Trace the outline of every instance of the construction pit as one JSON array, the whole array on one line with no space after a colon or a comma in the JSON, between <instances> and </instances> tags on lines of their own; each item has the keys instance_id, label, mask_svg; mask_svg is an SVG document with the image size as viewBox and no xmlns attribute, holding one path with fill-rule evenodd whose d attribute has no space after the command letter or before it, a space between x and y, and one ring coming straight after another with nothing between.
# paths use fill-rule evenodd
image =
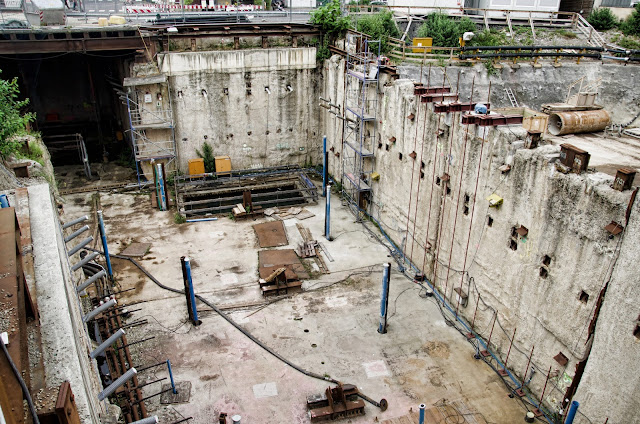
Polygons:
<instances>
[{"instance_id":1,"label":"construction pit","mask_svg":"<svg viewBox=\"0 0 640 424\"><path fill-rule=\"evenodd\" d=\"M169 36L164 27L148 28L124 54L51 57L45 61L15 60L8 73L25 79L53 165L50 187L41 179L14 177L0 168L0 183L10 207L0 209L2 249L2 331L7 331L11 356L20 356L19 365L42 418L77 410L77 423L307 423L330 419L353 423L419 424L422 410L429 424L510 424L521 422L639 424L640 286L637 284L640 223L637 171L640 167L637 52L625 52L628 62L605 58L596 48L544 47L557 51L538 57L531 52L493 67L472 58L456 59L455 67L403 51L408 60L393 66L372 47L377 43L351 31L331 49L334 55L319 63L312 39L320 29L304 24L259 26L186 25ZM0 361L0 405L5 411L4 389L13 404L21 402L19 379ZM28 159L12 165L14 175L29 175L40 169ZM79 81L80 89L69 92L53 79L57 74ZM205 158L202 152L208 142L215 158Z\"/></svg>"},{"instance_id":2,"label":"construction pit","mask_svg":"<svg viewBox=\"0 0 640 424\"><path fill-rule=\"evenodd\" d=\"M298 225L302 225L328 252L320 254L329 273L323 273L313 258L302 259L306 275L301 292L275 297L263 297L258 283L259 253L275 249L260 249L254 226L273 219L265 218L235 222L224 216L215 221L175 225L172 214L151 209L148 195L99 194L112 256L119 254L133 243L149 243L148 250L134 259L163 284L182 291L181 255L190 257L195 292L211 302L243 328L287 360L308 371L356 385L361 392L375 400L387 399L387 411L366 403L365 416L348 419L352 423L379 422L418 411L417 404L440 405L438 410L480 423L521 421L524 409L519 400L508 398L509 390L500 376L480 359L474 359L475 347L447 323L434 297L392 266L389 296L389 320L386 334L378 334L383 264L392 261L389 250L376 239L381 237L373 225L358 224L350 211L337 202L332 209L332 241L324 240L324 204L304 206L315 216L302 220L292 217L282 220L288 243L276 250L294 249L304 241ZM176 384L190 383L185 403L161 404L161 395L147 400L147 408L166 423L193 416L193 422L205 423L222 413L242 416L243 422L308 422L306 397L323 392L331 383L308 377L277 359L201 302L196 303L201 324L195 327L188 317L185 296L161 289L126 259L112 259L121 304L134 311L126 322L145 321L145 325L127 329L129 341L156 337L132 348L133 362L142 366L170 359ZM92 194L74 194L66 196L65 213L71 216L92 215ZM138 373L141 385L167 376L166 368ZM144 395L162 392L168 383L167 379L144 387Z\"/></svg>"}]
</instances>

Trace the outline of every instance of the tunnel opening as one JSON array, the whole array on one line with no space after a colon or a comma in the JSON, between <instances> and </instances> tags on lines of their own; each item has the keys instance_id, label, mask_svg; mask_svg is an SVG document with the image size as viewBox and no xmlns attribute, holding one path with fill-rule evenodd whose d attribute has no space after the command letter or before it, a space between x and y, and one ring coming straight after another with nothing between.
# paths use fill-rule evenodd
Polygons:
<instances>
[{"instance_id":1,"label":"tunnel opening","mask_svg":"<svg viewBox=\"0 0 640 424\"><path fill-rule=\"evenodd\" d=\"M104 162L117 160L122 163L133 163L129 137L126 131L128 127L127 109L120 96L122 89L121 83L130 63L135 59L136 50L119 50L106 52L62 53L17 55L3 58L0 62L3 79L19 78L21 96L29 99L28 111L36 114L30 128L41 133L43 141L50 151L54 167L69 165L78 165L82 163L80 148L77 143L68 141L82 137L86 146L86 153L90 162Z\"/></svg>"}]
</instances>

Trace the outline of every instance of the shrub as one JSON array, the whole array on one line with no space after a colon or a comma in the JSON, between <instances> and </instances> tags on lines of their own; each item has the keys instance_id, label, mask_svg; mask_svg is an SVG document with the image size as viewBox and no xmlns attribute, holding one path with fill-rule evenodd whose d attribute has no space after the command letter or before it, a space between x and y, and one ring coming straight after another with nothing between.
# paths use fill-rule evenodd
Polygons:
<instances>
[{"instance_id":1,"label":"shrub","mask_svg":"<svg viewBox=\"0 0 640 424\"><path fill-rule=\"evenodd\" d=\"M634 10L630 16L620 24L622 32L626 35L631 35L640 36L640 3L638 3L634 6Z\"/></svg>"},{"instance_id":2,"label":"shrub","mask_svg":"<svg viewBox=\"0 0 640 424\"><path fill-rule=\"evenodd\" d=\"M440 12L435 12L427 16L424 23L418 28L418 37L432 37L434 46L449 47L455 47L459 45L459 38L466 32L475 32L477 29L474 23L468 17L464 17L458 20L451 18L445 14Z\"/></svg>"},{"instance_id":3,"label":"shrub","mask_svg":"<svg viewBox=\"0 0 640 424\"><path fill-rule=\"evenodd\" d=\"M493 46L510 45L510 40L506 36L505 32L501 32L494 29L489 30L485 30L475 34L475 36L465 45L472 46Z\"/></svg>"},{"instance_id":4,"label":"shrub","mask_svg":"<svg viewBox=\"0 0 640 424\"><path fill-rule=\"evenodd\" d=\"M5 158L9 155L18 151L22 145L20 141L15 139L14 135L25 131L26 124L34 119L34 115L31 113L21 114L21 109L25 107L29 101L28 99L22 100L18 100L19 92L17 78L9 80L0 79L0 156Z\"/></svg>"},{"instance_id":5,"label":"shrub","mask_svg":"<svg viewBox=\"0 0 640 424\"><path fill-rule=\"evenodd\" d=\"M177 224L182 224L186 223L186 217L182 215L178 212L177 211L174 215L174 222Z\"/></svg>"},{"instance_id":6,"label":"shrub","mask_svg":"<svg viewBox=\"0 0 640 424\"><path fill-rule=\"evenodd\" d=\"M608 30L613 28L618 25L618 20L611 10L607 8L596 8L591 12L587 18L587 21L597 30Z\"/></svg>"},{"instance_id":7,"label":"shrub","mask_svg":"<svg viewBox=\"0 0 640 424\"><path fill-rule=\"evenodd\" d=\"M398 37L400 34L393 18L393 14L389 11L382 11L374 15L366 15L363 17L358 19L356 23L356 29L370 36L372 40L380 40L381 44L381 52L386 54L389 50L388 41L389 37Z\"/></svg>"},{"instance_id":8,"label":"shrub","mask_svg":"<svg viewBox=\"0 0 640 424\"><path fill-rule=\"evenodd\" d=\"M342 14L339 0L332 0L324 6L320 7L311 13L310 23L319 25L324 33L327 34L334 39L344 34L346 30L350 27L350 19Z\"/></svg>"},{"instance_id":9,"label":"shrub","mask_svg":"<svg viewBox=\"0 0 640 424\"><path fill-rule=\"evenodd\" d=\"M199 157L204 159L205 172L210 173L215 171L215 157L213 153L213 149L209 143L205 141L202 146L202 151L196 149L196 153Z\"/></svg>"}]
</instances>

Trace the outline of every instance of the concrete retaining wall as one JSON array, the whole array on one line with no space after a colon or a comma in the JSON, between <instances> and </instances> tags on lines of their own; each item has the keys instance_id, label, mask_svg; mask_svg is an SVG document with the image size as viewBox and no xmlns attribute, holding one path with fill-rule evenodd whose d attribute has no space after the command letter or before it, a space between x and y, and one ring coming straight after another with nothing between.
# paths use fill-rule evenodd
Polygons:
<instances>
[{"instance_id":1,"label":"concrete retaining wall","mask_svg":"<svg viewBox=\"0 0 640 424\"><path fill-rule=\"evenodd\" d=\"M212 145L215 155L229 155L234 169L256 168L287 164L319 163L320 157L318 147L322 145L318 130L318 74L316 70L316 49L303 47L200 52L172 53L159 55L160 70L169 76L176 125L175 136L177 143L180 169L186 173L189 159L197 158L196 150L206 141Z\"/></svg>"},{"instance_id":2,"label":"concrete retaining wall","mask_svg":"<svg viewBox=\"0 0 640 424\"><path fill-rule=\"evenodd\" d=\"M372 182L374 202L370 209L383 228L417 265L445 293L455 309L457 302L454 286L470 297L468 307L460 307L460 314L470 323L478 306L475 329L487 339L494 313L498 315L491 341L492 349L505 358L513 329L518 328L508 365L518 380L523 377L529 352L535 346L533 360L535 372L528 386L540 395L549 366L556 377L552 378L544 401L556 410L586 349L587 330L602 284L614 258L619 235L610 239L604 228L610 221L624 222L631 191L621 193L610 188L613 178L602 173L562 174L555 170L559 146L544 146L534 150L522 150L524 129L516 127L489 129L461 126L459 114L435 115L413 96L413 82L407 79L392 81L383 75L379 89L378 129L382 146L375 146L374 170L381 175L379 182ZM632 291L633 279L624 269L634 269L638 248L625 241L622 246L625 251L615 266L619 288L606 301L598 328L613 334L597 336L587 370L576 399L589 400L589 416L595 422L603 422L608 415L613 422L638 422L621 418L638 406L626 396L614 397L622 385L631 393L638 380L629 381L628 375L637 368L625 358L637 358L639 346L631 328L637 314L638 293ZM603 87L602 103L614 112L614 123L627 118L626 105L633 101L632 79L620 73L630 68L590 65L586 67L518 70L511 83L522 89L522 103L535 107L541 103L562 101L567 91L559 89L585 72L592 76L614 74L614 78ZM487 100L489 79L483 67L461 68L460 84L463 100L468 100L475 75L474 102ZM343 99L343 62L335 56L325 64L324 97L341 106ZM321 118L329 147L341 152L342 121L326 115ZM342 161L330 154L330 172L340 181ZM499 104L504 81L497 81L492 88L492 104ZM636 240L640 233L638 225L629 225L624 240ZM489 207L488 196L494 193L505 199L499 208ZM451 176L449 195L443 183L435 181L445 173ZM433 70L432 85L442 84L442 70ZM552 358L560 352L570 359L564 367ZM524 225L529 234L512 238L512 231ZM419 67L401 69L401 75L419 75ZM448 67L452 85L456 85L457 71ZM504 175L498 168L508 162L512 170ZM624 86L630 89L626 96L615 97ZM640 213L637 208L632 211L632 219L637 221ZM613 358L621 361L612 369ZM542 263L548 255L551 264ZM416 160L408 156L415 150Z\"/></svg>"}]
</instances>

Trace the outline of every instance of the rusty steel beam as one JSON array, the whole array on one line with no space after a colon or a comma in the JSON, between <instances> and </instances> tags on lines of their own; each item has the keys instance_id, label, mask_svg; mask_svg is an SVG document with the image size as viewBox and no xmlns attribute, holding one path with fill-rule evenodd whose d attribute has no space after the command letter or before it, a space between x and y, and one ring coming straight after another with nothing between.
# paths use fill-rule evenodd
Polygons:
<instances>
[{"instance_id":1,"label":"rusty steel beam","mask_svg":"<svg viewBox=\"0 0 640 424\"><path fill-rule=\"evenodd\" d=\"M25 303L25 284L22 272L22 259L20 255L20 234L14 207L0 209L0 246L3 246L0 256L0 287L3 295L0 301L0 309L6 311L8 340L7 350L17 369L23 374L23 378L28 387L30 381L29 366L27 352L26 318ZM19 405L19 407L10 409L8 412L13 415L16 423L20 424L24 422L23 399L22 387L14 374L8 359L0 352L0 381L11 405Z\"/></svg>"},{"instance_id":2,"label":"rusty steel beam","mask_svg":"<svg viewBox=\"0 0 640 424\"><path fill-rule=\"evenodd\" d=\"M20 54L43 53L77 52L98 51L129 50L143 49L146 47L141 36L136 37L118 37L67 39L20 40L0 40L0 54Z\"/></svg>"}]
</instances>

